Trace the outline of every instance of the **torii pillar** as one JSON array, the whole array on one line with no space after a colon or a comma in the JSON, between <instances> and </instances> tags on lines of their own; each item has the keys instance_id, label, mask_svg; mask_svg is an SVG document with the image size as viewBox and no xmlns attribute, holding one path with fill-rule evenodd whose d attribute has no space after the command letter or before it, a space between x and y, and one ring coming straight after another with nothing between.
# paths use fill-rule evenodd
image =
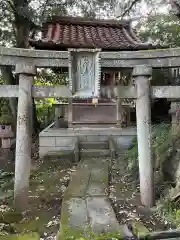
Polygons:
<instances>
[{"instance_id":1,"label":"torii pillar","mask_svg":"<svg viewBox=\"0 0 180 240\"><path fill-rule=\"evenodd\" d=\"M148 207L152 207L154 204L154 178L153 165L151 149L151 109L150 100L151 102L150 93L150 78L152 75L152 68L146 65L137 65L133 70L133 76L135 80L136 88L137 92L136 109L137 133L138 145L138 152L139 168L140 186L141 202L144 206Z\"/></svg>"},{"instance_id":2,"label":"torii pillar","mask_svg":"<svg viewBox=\"0 0 180 240\"><path fill-rule=\"evenodd\" d=\"M36 73L36 69L35 66L28 65L24 64L16 64L16 72L19 76L19 93L18 104L17 123L16 146L15 169L14 195L15 207L21 211L23 211L26 209L28 201L29 181L30 176L31 160L31 154L32 132L32 90L33 80Z\"/></svg>"}]
</instances>

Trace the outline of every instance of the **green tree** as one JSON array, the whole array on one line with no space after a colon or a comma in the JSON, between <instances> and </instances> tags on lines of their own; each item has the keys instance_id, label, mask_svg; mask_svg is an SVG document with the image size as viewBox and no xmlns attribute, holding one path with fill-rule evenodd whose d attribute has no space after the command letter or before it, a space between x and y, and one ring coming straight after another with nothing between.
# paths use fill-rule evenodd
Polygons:
<instances>
[{"instance_id":1,"label":"green tree","mask_svg":"<svg viewBox=\"0 0 180 240\"><path fill-rule=\"evenodd\" d=\"M179 47L180 45L180 23L179 19L175 16L169 13L165 14L161 14L150 17L142 23L144 24L142 25L138 24L137 27L139 30L139 34L144 40L145 41L151 41L155 43L165 44L171 47Z\"/></svg>"}]
</instances>

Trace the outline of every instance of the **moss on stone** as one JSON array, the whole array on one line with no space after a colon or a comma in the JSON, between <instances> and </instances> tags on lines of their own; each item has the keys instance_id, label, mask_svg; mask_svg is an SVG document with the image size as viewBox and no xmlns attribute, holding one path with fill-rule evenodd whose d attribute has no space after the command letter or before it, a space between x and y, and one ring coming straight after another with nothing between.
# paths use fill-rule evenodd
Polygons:
<instances>
[{"instance_id":1,"label":"moss on stone","mask_svg":"<svg viewBox=\"0 0 180 240\"><path fill-rule=\"evenodd\" d=\"M149 232L149 231L142 222L133 222L132 225L136 235L139 237L140 236L144 236L148 234Z\"/></svg>"},{"instance_id":2,"label":"moss on stone","mask_svg":"<svg viewBox=\"0 0 180 240\"><path fill-rule=\"evenodd\" d=\"M10 224L11 223L15 223L21 221L22 217L22 214L18 212L14 211L10 210L12 211L5 212L1 212L0 217L0 221L4 223Z\"/></svg>"},{"instance_id":3,"label":"moss on stone","mask_svg":"<svg viewBox=\"0 0 180 240\"><path fill-rule=\"evenodd\" d=\"M46 229L45 225L45 221L46 221L47 223L49 219L47 215L47 221L46 220L46 218L42 218L41 216L41 218L29 221L17 223L13 224L13 228L16 232L20 233L32 231L30 232L38 232L39 235L43 234Z\"/></svg>"},{"instance_id":4,"label":"moss on stone","mask_svg":"<svg viewBox=\"0 0 180 240\"><path fill-rule=\"evenodd\" d=\"M73 154L73 150L65 150L63 151L50 151L48 154L49 156L58 157L66 156L72 154Z\"/></svg>"},{"instance_id":5,"label":"moss on stone","mask_svg":"<svg viewBox=\"0 0 180 240\"><path fill-rule=\"evenodd\" d=\"M114 239L123 239L124 237L123 228L120 226L119 232L115 232L98 234L92 231L90 227L91 226L84 226L84 228L82 231L65 226L61 226L61 228L57 235L57 240L92 240L97 240Z\"/></svg>"}]
</instances>

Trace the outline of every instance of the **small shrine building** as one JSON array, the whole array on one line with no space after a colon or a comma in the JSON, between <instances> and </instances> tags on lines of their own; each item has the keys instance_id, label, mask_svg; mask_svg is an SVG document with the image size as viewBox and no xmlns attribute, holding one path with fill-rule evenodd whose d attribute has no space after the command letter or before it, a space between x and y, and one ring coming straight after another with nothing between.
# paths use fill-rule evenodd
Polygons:
<instances>
[{"instance_id":1,"label":"small shrine building","mask_svg":"<svg viewBox=\"0 0 180 240\"><path fill-rule=\"evenodd\" d=\"M77 124L80 125L99 125L103 124L103 126L109 125L116 126L114 125L122 126L124 123L127 127L131 123L130 114L134 106L134 102L124 100L123 102L118 99L115 91L116 85L128 85L133 84L131 75L132 73L132 68L102 67L100 65L100 70L96 70L96 76L95 76L93 67L96 68L98 64L98 54L94 59L91 55L91 52L108 52L133 51L164 48L161 46L142 42L138 37L132 27L131 21L123 20L108 20L96 19L98 20L76 17L53 17L42 25L42 36L40 40L38 40L33 37L29 40L30 45L36 49L46 50L69 51L79 51L79 57L73 57L76 67L69 68L65 67L60 70L72 74L74 70L74 77L76 80L76 97L69 99L69 102L67 110L65 114L65 119L67 119L69 128L70 127ZM89 86L94 84L94 80L91 78L95 78L97 89L99 88L99 93L98 98ZM83 57L83 49L90 52ZM78 75L78 71L80 71L81 75ZM70 79L72 81L71 86L74 80Z\"/></svg>"}]
</instances>

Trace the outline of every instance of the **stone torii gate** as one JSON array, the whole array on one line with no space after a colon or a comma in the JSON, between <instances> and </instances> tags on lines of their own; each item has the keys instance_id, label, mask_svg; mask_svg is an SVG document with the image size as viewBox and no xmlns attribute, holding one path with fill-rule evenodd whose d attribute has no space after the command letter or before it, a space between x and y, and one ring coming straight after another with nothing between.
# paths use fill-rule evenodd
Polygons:
<instances>
[{"instance_id":1,"label":"stone torii gate","mask_svg":"<svg viewBox=\"0 0 180 240\"><path fill-rule=\"evenodd\" d=\"M14 197L16 206L22 210L26 208L28 193L31 161L32 117L32 97L36 98L59 97L67 97L71 99L77 94L73 92L74 79L71 79L71 85L69 89L67 86L53 87L41 87L33 85L33 80L36 73L36 68L41 67L69 67L70 73L74 64L70 65L71 52L48 51L24 49L8 48L0 47L0 65L5 66L10 65L15 67L15 71L19 76L19 86L0 85L0 97L18 97L18 108L17 123L16 146L15 178L14 189ZM150 86L150 81L152 73L152 68L180 67L180 48L176 49L169 49L146 51L126 52L99 52L95 62L98 66L95 71L98 77L99 66L106 67L129 68L133 68L133 76L135 80L135 86L130 86L126 87L120 86L115 89L117 99L124 98L136 99L137 128L140 181L141 200L143 205L150 207L154 205L153 168L151 151L150 106L151 98L161 98L176 99L180 98L180 86L166 86L156 87ZM96 81L96 95L98 98L98 85ZM88 49L84 49L84 54L89 53Z\"/></svg>"}]
</instances>

